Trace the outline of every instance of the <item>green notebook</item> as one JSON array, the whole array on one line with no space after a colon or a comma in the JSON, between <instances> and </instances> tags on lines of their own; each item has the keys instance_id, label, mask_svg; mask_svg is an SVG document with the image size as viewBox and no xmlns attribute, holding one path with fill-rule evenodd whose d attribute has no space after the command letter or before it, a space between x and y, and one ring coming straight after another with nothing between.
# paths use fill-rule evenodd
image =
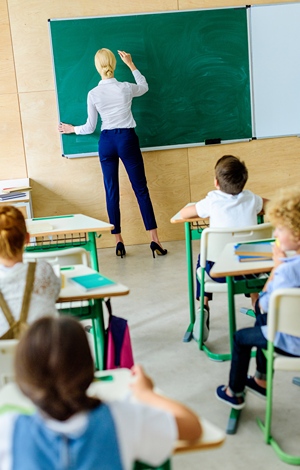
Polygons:
<instances>
[{"instance_id":1,"label":"green notebook","mask_svg":"<svg viewBox=\"0 0 300 470\"><path fill-rule=\"evenodd\" d=\"M98 273L92 273L94 274L90 274L79 276L71 277L70 280L81 286L84 290L88 290L95 289L107 286L116 284L115 282L110 279L107 278Z\"/></svg>"}]
</instances>

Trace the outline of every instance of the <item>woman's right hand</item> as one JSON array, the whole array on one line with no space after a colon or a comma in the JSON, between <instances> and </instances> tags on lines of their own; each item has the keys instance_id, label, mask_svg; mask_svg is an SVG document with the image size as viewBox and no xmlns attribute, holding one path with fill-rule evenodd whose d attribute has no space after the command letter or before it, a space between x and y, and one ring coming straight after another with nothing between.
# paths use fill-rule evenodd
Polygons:
<instances>
[{"instance_id":1,"label":"woman's right hand","mask_svg":"<svg viewBox=\"0 0 300 470\"><path fill-rule=\"evenodd\" d=\"M64 123L60 123L58 127L58 131L62 134L70 134L75 132L74 127L73 125Z\"/></svg>"},{"instance_id":2,"label":"woman's right hand","mask_svg":"<svg viewBox=\"0 0 300 470\"><path fill-rule=\"evenodd\" d=\"M136 68L132 60L131 54L124 51L122 51L118 50L118 53L123 62L129 67L131 71L135 70Z\"/></svg>"}]
</instances>

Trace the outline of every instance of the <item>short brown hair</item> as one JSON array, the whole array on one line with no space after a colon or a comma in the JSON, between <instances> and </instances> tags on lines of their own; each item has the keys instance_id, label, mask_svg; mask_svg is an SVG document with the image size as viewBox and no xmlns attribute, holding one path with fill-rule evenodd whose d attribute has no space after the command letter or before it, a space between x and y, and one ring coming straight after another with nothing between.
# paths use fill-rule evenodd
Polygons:
<instances>
[{"instance_id":1,"label":"short brown hair","mask_svg":"<svg viewBox=\"0 0 300 470\"><path fill-rule=\"evenodd\" d=\"M282 226L288 228L293 234L296 240L300 240L300 190L298 186L296 187L286 188L282 188L276 195L267 205L266 216L273 226Z\"/></svg>"},{"instance_id":2,"label":"short brown hair","mask_svg":"<svg viewBox=\"0 0 300 470\"><path fill-rule=\"evenodd\" d=\"M215 168L215 176L218 182L221 191L229 194L236 195L240 193L243 189L248 179L248 172L245 163L241 161L237 157L230 155L225 155L216 162Z\"/></svg>"},{"instance_id":3,"label":"short brown hair","mask_svg":"<svg viewBox=\"0 0 300 470\"><path fill-rule=\"evenodd\" d=\"M23 251L24 246L26 239L27 232L25 220L23 215L20 210L13 206L4 206L0 208L0 256L7 259L12 259L21 252Z\"/></svg>"},{"instance_id":4,"label":"short brown hair","mask_svg":"<svg viewBox=\"0 0 300 470\"><path fill-rule=\"evenodd\" d=\"M66 420L79 411L93 409L100 403L98 399L86 396L86 391L93 379L94 373L94 364L85 331L79 322L72 318L65 316L57 318L49 317L41 318L32 324L22 337L17 347L15 361L16 380L23 393L31 399L36 406L53 418L62 421Z\"/></svg>"}]
</instances>

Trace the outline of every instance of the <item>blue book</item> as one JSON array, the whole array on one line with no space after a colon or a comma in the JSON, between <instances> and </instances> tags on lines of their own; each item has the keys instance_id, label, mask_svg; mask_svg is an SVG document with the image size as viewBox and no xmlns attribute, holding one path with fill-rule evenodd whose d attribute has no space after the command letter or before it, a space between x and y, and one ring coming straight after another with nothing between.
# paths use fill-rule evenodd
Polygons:
<instances>
[{"instance_id":1,"label":"blue book","mask_svg":"<svg viewBox=\"0 0 300 470\"><path fill-rule=\"evenodd\" d=\"M116 284L115 282L110 279L107 278L98 273L92 273L94 274L90 274L72 277L70 279L79 285L85 290L97 289L98 288L104 287L110 285Z\"/></svg>"},{"instance_id":2,"label":"blue book","mask_svg":"<svg viewBox=\"0 0 300 470\"><path fill-rule=\"evenodd\" d=\"M247 257L259 258L260 257L266 259L272 259L273 251L273 240L271 241L256 241L252 243L239 243L235 245L235 254L242 257L248 256Z\"/></svg>"}]
</instances>

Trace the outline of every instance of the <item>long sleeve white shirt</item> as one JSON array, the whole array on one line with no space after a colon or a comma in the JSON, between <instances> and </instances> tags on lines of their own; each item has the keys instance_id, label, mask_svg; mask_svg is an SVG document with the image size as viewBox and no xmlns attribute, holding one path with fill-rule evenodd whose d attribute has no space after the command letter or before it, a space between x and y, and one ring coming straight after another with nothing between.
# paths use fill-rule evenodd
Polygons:
<instances>
[{"instance_id":1,"label":"long sleeve white shirt","mask_svg":"<svg viewBox=\"0 0 300 470\"><path fill-rule=\"evenodd\" d=\"M101 130L123 128L133 128L137 126L131 111L131 106L133 97L143 96L148 90L148 85L145 77L137 70L133 70L133 74L136 84L127 82L120 82L113 78L101 80L98 85L88 93L87 102L87 111L88 115L86 123L80 126L74 126L74 130L76 134L89 134L93 133L96 127L99 114L102 121Z\"/></svg>"}]
</instances>

